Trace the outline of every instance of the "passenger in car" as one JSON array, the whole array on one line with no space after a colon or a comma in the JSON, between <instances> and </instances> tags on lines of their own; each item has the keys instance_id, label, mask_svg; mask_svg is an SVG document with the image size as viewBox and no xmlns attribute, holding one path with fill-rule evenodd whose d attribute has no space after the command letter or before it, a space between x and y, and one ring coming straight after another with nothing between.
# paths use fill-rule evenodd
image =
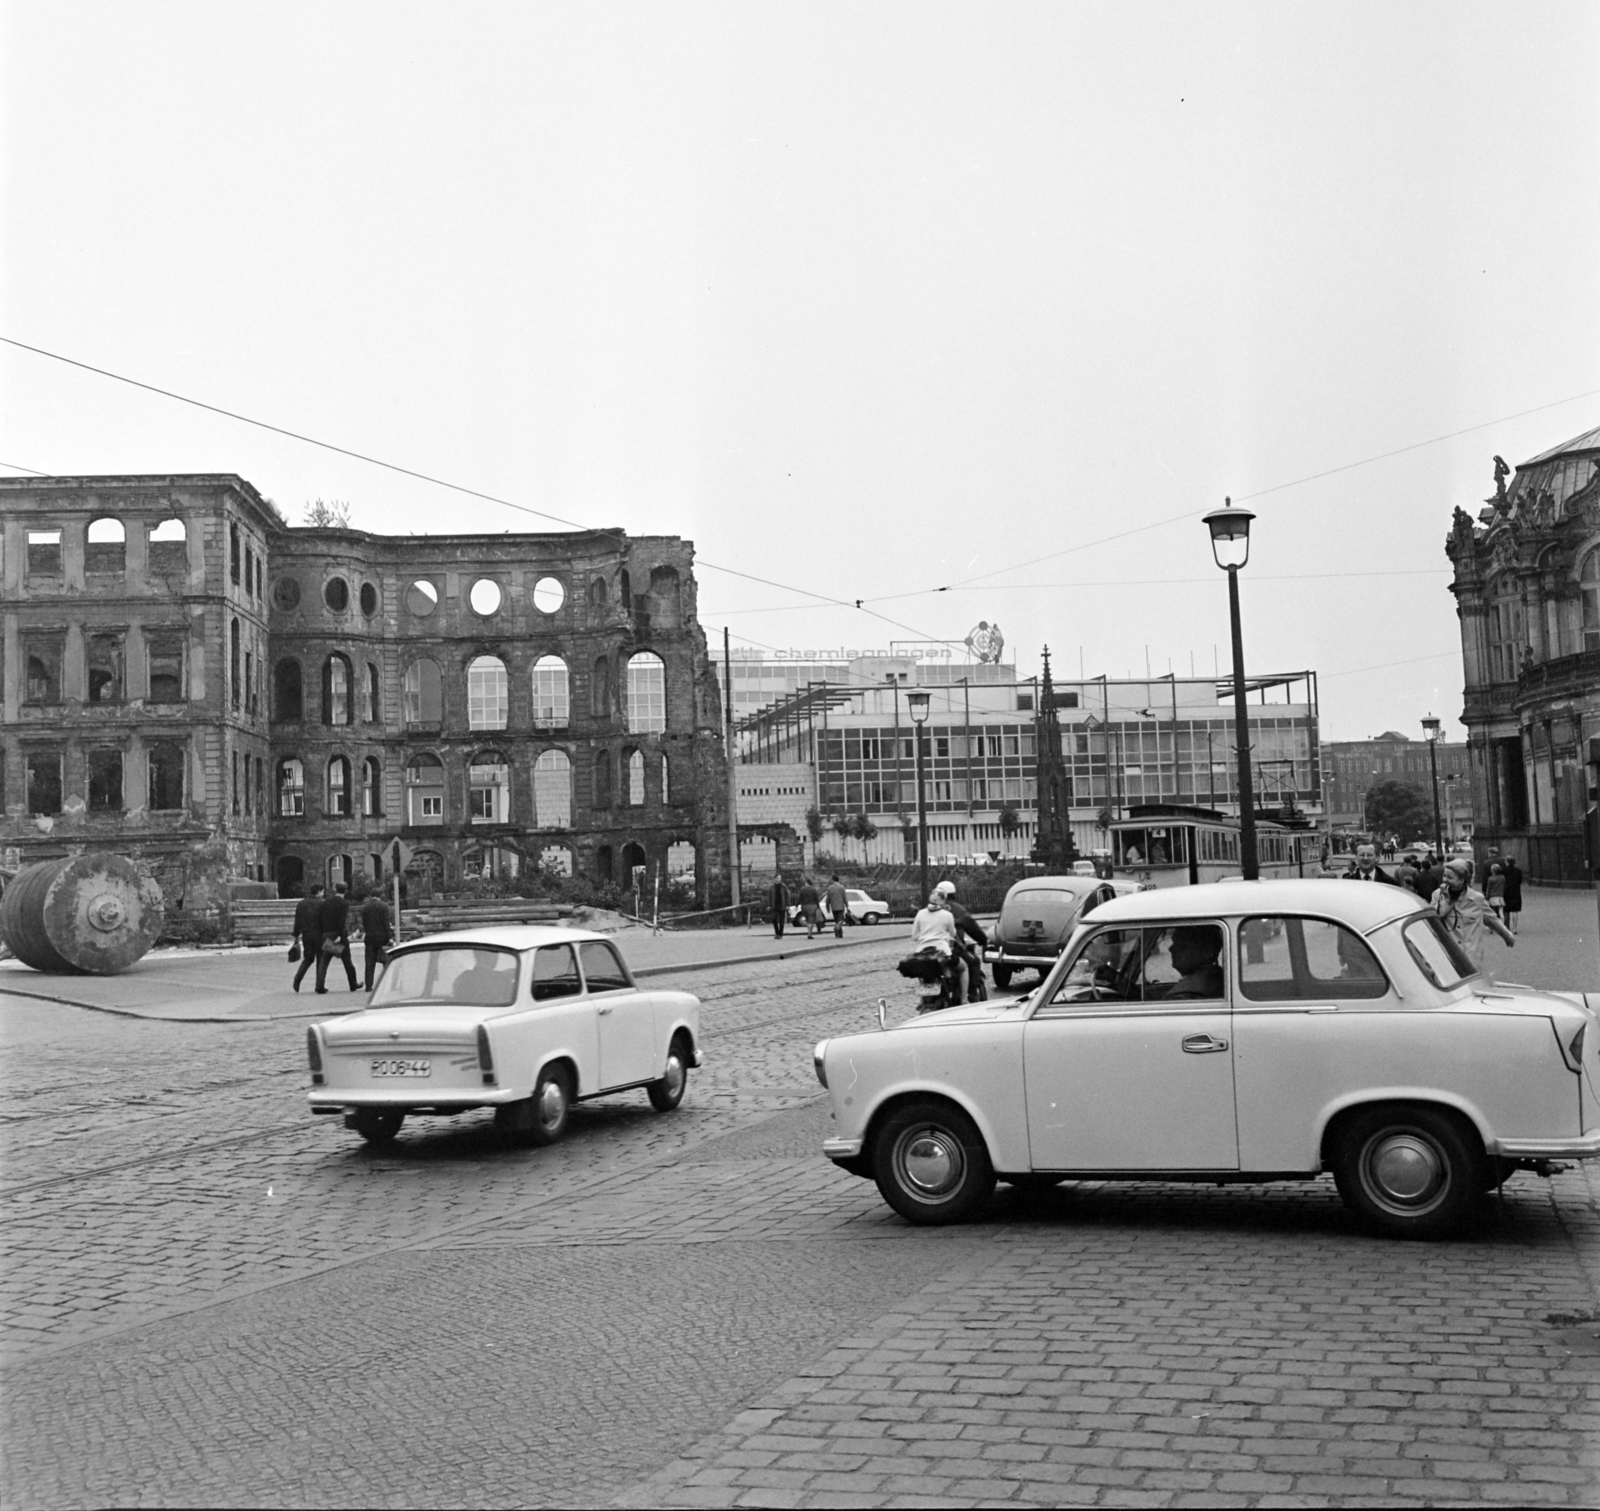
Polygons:
<instances>
[{"instance_id":1,"label":"passenger in car","mask_svg":"<svg viewBox=\"0 0 1600 1511\"><path fill-rule=\"evenodd\" d=\"M1173 1000L1200 1000L1221 998L1224 994L1224 976L1219 957L1223 949L1222 931L1213 924L1174 927L1169 952L1172 967L1181 973L1180 979L1163 988L1153 984L1147 986L1146 999Z\"/></svg>"}]
</instances>

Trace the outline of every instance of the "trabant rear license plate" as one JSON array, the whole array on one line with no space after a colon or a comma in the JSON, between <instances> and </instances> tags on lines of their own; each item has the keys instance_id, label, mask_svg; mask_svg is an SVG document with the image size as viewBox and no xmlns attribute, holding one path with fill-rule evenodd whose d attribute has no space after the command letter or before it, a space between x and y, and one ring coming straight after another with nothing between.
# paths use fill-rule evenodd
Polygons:
<instances>
[{"instance_id":1,"label":"trabant rear license plate","mask_svg":"<svg viewBox=\"0 0 1600 1511\"><path fill-rule=\"evenodd\" d=\"M371 1075L376 1078L395 1077L405 1077L426 1078L431 1076L431 1061L427 1059L406 1059L383 1058L371 1060Z\"/></svg>"}]
</instances>

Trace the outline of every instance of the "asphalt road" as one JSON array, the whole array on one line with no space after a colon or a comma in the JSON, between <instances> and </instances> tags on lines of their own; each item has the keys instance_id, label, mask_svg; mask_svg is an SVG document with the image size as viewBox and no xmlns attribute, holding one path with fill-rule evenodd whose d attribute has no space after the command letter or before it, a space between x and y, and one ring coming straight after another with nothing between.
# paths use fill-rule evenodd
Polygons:
<instances>
[{"instance_id":1,"label":"asphalt road","mask_svg":"<svg viewBox=\"0 0 1600 1511\"><path fill-rule=\"evenodd\" d=\"M1325 1183L1219 1189L1072 1185L1034 1202L1003 1191L985 1220L957 1230L913 1230L817 1153L828 1119L809 1061L816 1038L868 1026L877 994L910 1007L888 940L671 978L702 996L709 1062L677 1113L654 1115L640 1092L578 1107L569 1140L542 1152L504 1148L482 1117L414 1125L381 1155L304 1110L303 1023L271 1019L201 1023L122 1017L0 994L7 1110L0 1128L0 1398L5 1444L0 1503L21 1508L97 1505L1042 1504L1597 1504L1600 1488L1600 1203L1583 1173L1517 1178L1469 1236L1446 1245L1393 1244L1363 1235Z\"/></svg>"}]
</instances>

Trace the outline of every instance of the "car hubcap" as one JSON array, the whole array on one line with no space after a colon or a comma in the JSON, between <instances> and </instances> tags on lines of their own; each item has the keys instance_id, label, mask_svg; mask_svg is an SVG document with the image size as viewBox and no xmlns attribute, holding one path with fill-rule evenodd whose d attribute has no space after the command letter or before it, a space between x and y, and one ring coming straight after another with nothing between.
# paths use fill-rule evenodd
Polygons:
<instances>
[{"instance_id":1,"label":"car hubcap","mask_svg":"<svg viewBox=\"0 0 1600 1511\"><path fill-rule=\"evenodd\" d=\"M663 1079L665 1089L669 1096L676 1098L682 1093L685 1079L685 1072L682 1062L676 1054L671 1054L667 1062Z\"/></svg>"},{"instance_id":2,"label":"car hubcap","mask_svg":"<svg viewBox=\"0 0 1600 1511\"><path fill-rule=\"evenodd\" d=\"M545 1083L539 1094L538 1101L539 1116L546 1127L557 1125L561 1120L565 1109L565 1098L564 1089L558 1081L552 1080Z\"/></svg>"},{"instance_id":3,"label":"car hubcap","mask_svg":"<svg viewBox=\"0 0 1600 1511\"><path fill-rule=\"evenodd\" d=\"M1411 1131L1395 1131L1380 1135L1371 1143L1364 1163L1368 1186L1375 1198L1390 1209L1414 1213L1423 1211L1437 1202L1446 1183L1447 1168L1439 1150L1430 1141Z\"/></svg>"},{"instance_id":4,"label":"car hubcap","mask_svg":"<svg viewBox=\"0 0 1600 1511\"><path fill-rule=\"evenodd\" d=\"M937 1201L945 1197L960 1184L965 1168L965 1156L959 1142L945 1130L938 1128L912 1130L902 1137L898 1161L903 1187L920 1200Z\"/></svg>"}]
</instances>

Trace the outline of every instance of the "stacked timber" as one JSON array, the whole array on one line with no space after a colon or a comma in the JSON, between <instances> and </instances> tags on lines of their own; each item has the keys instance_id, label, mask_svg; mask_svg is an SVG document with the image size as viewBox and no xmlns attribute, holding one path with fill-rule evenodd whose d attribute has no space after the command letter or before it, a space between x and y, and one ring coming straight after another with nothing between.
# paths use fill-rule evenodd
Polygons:
<instances>
[{"instance_id":1,"label":"stacked timber","mask_svg":"<svg viewBox=\"0 0 1600 1511\"><path fill-rule=\"evenodd\" d=\"M154 944L164 924L164 903L160 886L151 878L140 875L126 859L109 853L88 853L26 867L8 884L0 903L0 936L18 959L42 973L115 975L137 962Z\"/></svg>"},{"instance_id":2,"label":"stacked timber","mask_svg":"<svg viewBox=\"0 0 1600 1511\"><path fill-rule=\"evenodd\" d=\"M294 915L298 900L234 898L231 904L233 936L235 943L250 945L286 943L292 938Z\"/></svg>"},{"instance_id":3,"label":"stacked timber","mask_svg":"<svg viewBox=\"0 0 1600 1511\"><path fill-rule=\"evenodd\" d=\"M540 923L554 923L572 914L573 906L526 899L506 898L502 899L439 899L402 913L403 937L412 938L422 934L471 928Z\"/></svg>"}]
</instances>

